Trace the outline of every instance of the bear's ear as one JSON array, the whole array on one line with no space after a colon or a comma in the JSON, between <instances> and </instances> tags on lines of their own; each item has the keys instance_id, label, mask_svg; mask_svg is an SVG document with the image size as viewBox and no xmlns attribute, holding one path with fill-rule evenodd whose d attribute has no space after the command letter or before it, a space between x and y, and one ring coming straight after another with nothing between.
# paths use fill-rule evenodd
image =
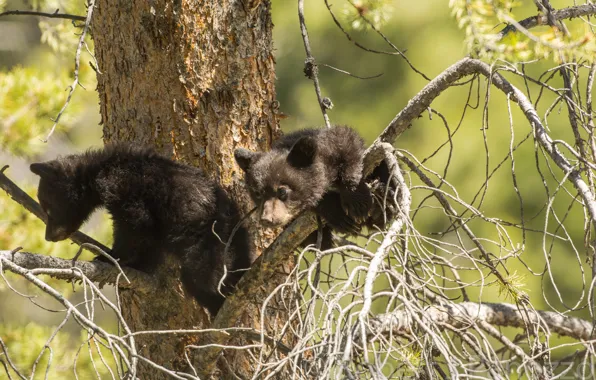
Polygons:
<instances>
[{"instance_id":1,"label":"bear's ear","mask_svg":"<svg viewBox=\"0 0 596 380\"><path fill-rule=\"evenodd\" d=\"M303 137L298 140L293 146L289 153L287 158L287 162L292 166L298 168L302 168L310 166L314 162L315 156L317 152L317 147L316 140L311 137Z\"/></svg>"},{"instance_id":2,"label":"bear's ear","mask_svg":"<svg viewBox=\"0 0 596 380\"><path fill-rule=\"evenodd\" d=\"M253 152L243 148L239 148L234 151L234 156L236 161L240 167L243 171L247 172L250 165L252 161L259 157L262 153Z\"/></svg>"},{"instance_id":3,"label":"bear's ear","mask_svg":"<svg viewBox=\"0 0 596 380\"><path fill-rule=\"evenodd\" d=\"M57 179L60 173L60 169L59 165L57 161L49 161L44 163L34 163L30 165L30 169L34 174L38 175L43 178L48 179Z\"/></svg>"}]
</instances>

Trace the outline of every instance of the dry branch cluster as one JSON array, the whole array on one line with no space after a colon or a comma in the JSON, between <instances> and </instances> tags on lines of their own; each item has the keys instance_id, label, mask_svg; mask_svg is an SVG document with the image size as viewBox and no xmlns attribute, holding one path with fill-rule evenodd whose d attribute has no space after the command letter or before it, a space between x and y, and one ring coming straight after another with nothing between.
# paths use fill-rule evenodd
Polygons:
<instances>
[{"instance_id":1,"label":"dry branch cluster","mask_svg":"<svg viewBox=\"0 0 596 380\"><path fill-rule=\"evenodd\" d=\"M12 285L4 270L19 275L62 304L64 319L57 332L72 318L88 333L89 343L103 347L113 357L116 367L110 370L112 378L134 378L139 364L151 366L156 371L177 379L205 378L218 361L227 365L241 353L258 363L251 376L256 379L286 378L292 373L296 378L379 379L412 376L419 378L479 377L509 378L512 373L533 378L555 378L559 376L594 377L595 355L593 341L595 267L596 255L592 242L596 211L595 191L596 149L592 95L596 65L589 62L570 62L551 69L536 80L514 65L505 63L491 66L473 58L464 58L433 79L401 110L368 150L365 160L367 173L383 158L389 162L398 191L395 198L380 199L400 211L386 230L372 231L355 242L346 241L338 248L322 252L311 246L295 256L296 264L270 294L259 294L259 284L269 280L291 252L317 225L311 213L299 217L264 252L213 321L210 329L135 331L123 316L119 295L114 303L101 292L97 284L114 283L116 292L127 287L146 293L156 286L148 276L124 268L124 272L102 263L81 263L14 251L0 251L0 271L6 284ZM439 112L431 108L432 101L455 84L477 89L477 103L481 102L480 88L485 85L484 108L492 97L505 99L510 125L490 127L511 130L510 150L487 176L473 200L464 199L447 179L448 161L441 172L433 169L406 150L394 150L392 143L422 114L437 115L445 124L448 136L444 146L450 146L455 132ZM557 285L550 263L559 243L575 252L584 288L580 297L566 309L536 310L533 298L526 294L507 264L518 261L527 266L528 273L553 287L562 305L568 300ZM530 144L535 151L537 174L549 199L543 214L544 228L532 229L524 224L522 198L517 188L514 153L524 144ZM485 191L498 171L509 171L519 198L523 221L517 223L494 217L483 211ZM186 371L175 371L165 364L145 358L135 339L142 335L199 336L198 342L184 343ZM45 275L79 282L86 300L80 305L73 304L38 276ZM546 122L557 107L566 109L574 141L553 138ZM567 231L569 224L578 222L559 213L553 203L567 201L569 209L581 208L586 242L576 242ZM450 226L439 236L419 232L416 216L431 209ZM523 251L530 240L539 241L545 260L545 268L537 270L524 263ZM114 312L122 331L109 333L94 321L96 307L100 304ZM17 369L0 337L0 360L6 371L24 379L36 372ZM259 305L259 326L235 327L246 304ZM470 296L496 287L510 303L485 303L481 297ZM0 185L19 202L35 208L4 175ZM503 75L540 86L538 95L518 89ZM556 95L543 116L537 114L543 92ZM513 115L517 106L528 122L523 126L513 126ZM564 88L555 88L550 82L556 74L564 77ZM574 318L570 312L586 309L591 319ZM50 350L55 333L50 336L39 357ZM102 354L94 354L96 366L107 365ZM307 53L312 59L303 17L301 13ZM514 132L521 128L524 138L515 141ZM574 353L562 358L558 351L563 349ZM586 257L593 269L586 274ZM560 336L568 338L564 343L553 340ZM283 326L271 334L271 325ZM314 82L321 101L318 79ZM486 237L489 230L494 238Z\"/></svg>"}]
</instances>

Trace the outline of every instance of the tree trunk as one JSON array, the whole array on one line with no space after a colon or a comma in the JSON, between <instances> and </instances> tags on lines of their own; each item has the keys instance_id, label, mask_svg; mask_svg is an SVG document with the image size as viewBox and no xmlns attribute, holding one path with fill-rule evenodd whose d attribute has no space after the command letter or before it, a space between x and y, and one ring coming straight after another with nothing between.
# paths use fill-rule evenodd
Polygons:
<instances>
[{"instance_id":1,"label":"tree trunk","mask_svg":"<svg viewBox=\"0 0 596 380\"><path fill-rule=\"evenodd\" d=\"M149 1L139 0L118 2L98 0L93 20L93 33L96 57L99 65L98 81L104 141L133 141L154 146L166 156L200 167L210 176L221 184L246 212L253 206L242 186L242 175L233 158L233 150L240 146L252 149L268 149L272 141L279 133L275 95L275 75L272 51L272 26L269 1ZM156 276L164 283L162 289L149 296L141 296L133 291L123 291L121 299L123 313L133 331L147 330L209 328L209 317L191 298L186 298L178 280L179 263L171 257ZM204 343L204 335L189 336L155 335L137 336L138 353L169 369L188 371L184 355L184 347L189 344ZM138 374L141 379L166 378L162 374L141 363ZM228 361L235 372L246 373L250 368L247 359ZM243 322L252 326L257 313L247 310ZM268 240L254 239L258 243ZM263 249L258 245L256 253Z\"/></svg>"}]
</instances>

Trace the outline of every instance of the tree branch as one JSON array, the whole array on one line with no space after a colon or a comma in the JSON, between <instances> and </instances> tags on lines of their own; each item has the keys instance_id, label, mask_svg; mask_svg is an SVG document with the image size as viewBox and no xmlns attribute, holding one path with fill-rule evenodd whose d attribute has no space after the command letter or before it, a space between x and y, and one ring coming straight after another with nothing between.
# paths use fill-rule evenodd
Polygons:
<instances>
[{"instance_id":1,"label":"tree branch","mask_svg":"<svg viewBox=\"0 0 596 380\"><path fill-rule=\"evenodd\" d=\"M46 255L26 252L18 252L13 255L11 251L4 250L0 250L0 263L8 262L12 263L34 275L48 275L54 278L64 280L81 280L83 276L96 283L101 287L107 284L115 284L120 272L117 267L107 263L96 261L77 261L74 266L72 260L68 260ZM120 288L133 288L138 291L145 292L154 291L159 285L154 277L131 268L124 268L123 270L131 283L121 280L117 283ZM11 270L11 268L1 264L2 270Z\"/></svg>"},{"instance_id":2,"label":"tree branch","mask_svg":"<svg viewBox=\"0 0 596 380\"><path fill-rule=\"evenodd\" d=\"M7 11L0 13L0 17L4 16L17 15L25 15L46 17L47 18L66 19L74 21L85 21L85 17L76 15L62 13L58 13L58 9L53 13L40 12L32 11L27 11L15 10Z\"/></svg>"},{"instance_id":3,"label":"tree branch","mask_svg":"<svg viewBox=\"0 0 596 380\"><path fill-rule=\"evenodd\" d=\"M452 65L431 81L415 96L406 105L395 117L376 140L374 145L383 142L393 144L397 138L409 127L412 121L428 108L434 99L451 86L458 80L466 76L477 72L476 67L470 63L475 60L469 58L465 58ZM372 147L366 152L369 156Z\"/></svg>"},{"instance_id":4,"label":"tree branch","mask_svg":"<svg viewBox=\"0 0 596 380\"><path fill-rule=\"evenodd\" d=\"M0 170L0 186L12 199L26 208L30 212L36 216L45 223L47 224L47 216L43 211L40 205L21 189L4 174L4 172L8 166L6 166ZM85 243L94 245L101 249L105 252L109 253L111 250L87 235L79 231L77 231L68 238L78 245L86 244Z\"/></svg>"},{"instance_id":5,"label":"tree branch","mask_svg":"<svg viewBox=\"0 0 596 380\"><path fill-rule=\"evenodd\" d=\"M246 310L254 305L254 292L260 291L279 268L281 264L291 258L293 250L317 228L316 217L312 211L307 211L300 216L285 229L281 233L265 250L261 256L252 264L251 268L241 279L237 285L235 292L228 297L212 323L212 328L224 328L237 325L236 323ZM197 366L200 370L201 378L210 374L216 363L222 348L213 346L202 351L200 361ZM209 340L210 344L224 345L228 341L229 337L222 334L212 334Z\"/></svg>"},{"instance_id":6,"label":"tree branch","mask_svg":"<svg viewBox=\"0 0 596 380\"><path fill-rule=\"evenodd\" d=\"M69 104L73 94L77 86L78 85L82 86L79 81L80 56L82 51L82 48L85 43L85 38L90 27L93 13L95 6L95 0L89 0L87 8L87 16L84 18L85 22L82 32L80 36L75 55L74 79L70 87L65 103L54 120L53 126L43 142L46 143L55 131L59 121Z\"/></svg>"},{"instance_id":7,"label":"tree branch","mask_svg":"<svg viewBox=\"0 0 596 380\"><path fill-rule=\"evenodd\" d=\"M537 26L549 24L549 15L556 21L584 16L592 15L596 14L596 4L583 4L585 5L574 6L554 11L548 14L542 14L527 18L517 23L526 30ZM507 34L518 30L517 26L512 23L499 32L501 38L507 35Z\"/></svg>"},{"instance_id":8,"label":"tree branch","mask_svg":"<svg viewBox=\"0 0 596 380\"><path fill-rule=\"evenodd\" d=\"M552 334L557 334L583 341L588 341L592 339L593 327L591 323L583 319L565 316L555 312L531 310L527 312L519 311L516 305L504 303L485 303L464 302L456 304L444 304L440 306L431 306L425 309L421 316L422 320L434 324L447 324L457 328L469 328L480 321L495 326L523 328L537 324L543 327ZM413 334L415 329L413 317L405 310L400 310L392 313L382 314L371 320L372 333L386 332L391 331L397 334Z\"/></svg>"},{"instance_id":9,"label":"tree branch","mask_svg":"<svg viewBox=\"0 0 596 380\"><path fill-rule=\"evenodd\" d=\"M399 215L389 228L369 265L365 280L363 291L363 297L364 301L359 315L360 327L364 338L368 316L371 310L374 290L374 285L378 275L384 263L392 248L398 239L402 230L410 221L409 217L411 202L411 195L405 180L402 175L390 144L386 144L385 156L391 171L396 178L401 196L399 200ZM362 347L367 351L367 345L365 342ZM365 353L365 361L368 357Z\"/></svg>"},{"instance_id":10,"label":"tree branch","mask_svg":"<svg viewBox=\"0 0 596 380\"><path fill-rule=\"evenodd\" d=\"M533 105L522 92L510 83L501 75L493 71L489 65L479 60L470 58L464 58L451 66L430 82L415 96L411 99L403 110L399 112L382 133L367 150L364 161L364 172L369 174L384 157L382 143L386 142L392 144L419 115L430 106L433 100L458 80L468 75L475 74L481 74L488 78L490 83L502 91L517 103L528 120L534 131L535 138L555 163L565 174L568 179L578 191L590 215L592 222L596 224L596 201L589 187L582 178L578 170L564 157L546 131Z\"/></svg>"},{"instance_id":11,"label":"tree branch","mask_svg":"<svg viewBox=\"0 0 596 380\"><path fill-rule=\"evenodd\" d=\"M318 101L320 107L322 112L326 127L330 128L331 126L329 118L327 114L327 109L331 109L332 105L329 99L322 96L318 76L318 67L312 54L308 36L308 32L306 27L304 15L304 0L298 0L298 12L301 32L305 48L306 56L304 72L309 79L313 80Z\"/></svg>"},{"instance_id":12,"label":"tree branch","mask_svg":"<svg viewBox=\"0 0 596 380\"><path fill-rule=\"evenodd\" d=\"M241 279L237 286L237 290L231 295L228 298L218 313L213 323L213 327L225 327L232 326L238 317L242 315L243 310L251 304L249 290L260 288L264 282L278 270L280 264L282 264L299 244L311 233L317 228L315 212L309 211L303 214L282 231L275 241L268 246L263 253L252 265L250 270Z\"/></svg>"}]
</instances>

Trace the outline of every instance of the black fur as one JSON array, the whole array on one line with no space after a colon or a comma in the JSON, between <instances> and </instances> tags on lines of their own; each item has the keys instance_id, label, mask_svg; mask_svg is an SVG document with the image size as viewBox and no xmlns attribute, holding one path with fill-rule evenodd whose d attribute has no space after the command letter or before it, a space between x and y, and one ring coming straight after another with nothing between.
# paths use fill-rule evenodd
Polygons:
<instances>
[{"instance_id":1,"label":"black fur","mask_svg":"<svg viewBox=\"0 0 596 380\"><path fill-rule=\"evenodd\" d=\"M31 164L31 170L41 177L38 192L40 204L48 216L45 240L56 241L65 239L79 228L96 208L104 206L113 218L114 245L110 254L124 265L147 272L153 271L162 261L166 253L176 254L181 260L183 285L192 295L214 315L224 300L217 287L224 274L224 264L228 272L220 291L228 295L252 261L248 233L244 226L240 226L233 236L229 250L225 253L225 246L233 229L240 220L237 206L218 185L206 178L199 169L167 159L148 149L125 144L115 144L104 148L43 163Z\"/></svg>"},{"instance_id":2,"label":"black fur","mask_svg":"<svg viewBox=\"0 0 596 380\"><path fill-rule=\"evenodd\" d=\"M328 226L335 226L335 230L341 231L348 234L357 234L364 226L370 231L383 230L396 216L398 211L395 202L396 195L397 191L395 179L391 179L389 168L385 160L383 160L364 181L370 188L373 198L373 202L370 213L364 222L358 222L343 212L340 205L340 195L336 192L327 192L316 207L316 212L320 215L325 215L328 225L322 227L322 240L321 249L323 250L335 247L332 231ZM312 233L302 244L304 246L317 244L318 230Z\"/></svg>"},{"instance_id":3,"label":"black fur","mask_svg":"<svg viewBox=\"0 0 596 380\"><path fill-rule=\"evenodd\" d=\"M369 189L362 180L362 161L364 150L363 141L356 131L346 126L335 126L328 129L307 129L285 135L273 144L271 152L253 152L243 149L236 149L235 156L238 164L246 173L245 180L251 196L261 211L261 221L265 224L277 226L286 224L306 208L314 209L332 229L345 233L354 233L359 230L359 225L368 218L372 205L372 197ZM324 236L331 235L325 231Z\"/></svg>"}]
</instances>

